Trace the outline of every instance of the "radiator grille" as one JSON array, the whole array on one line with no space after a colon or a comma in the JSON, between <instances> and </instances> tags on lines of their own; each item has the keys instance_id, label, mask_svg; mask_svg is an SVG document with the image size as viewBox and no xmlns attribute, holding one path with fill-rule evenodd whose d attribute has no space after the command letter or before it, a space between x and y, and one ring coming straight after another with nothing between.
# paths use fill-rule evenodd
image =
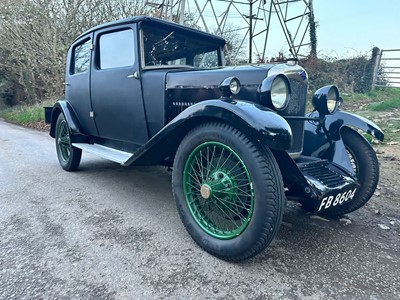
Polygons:
<instances>
[{"instance_id":1,"label":"radiator grille","mask_svg":"<svg viewBox=\"0 0 400 300\"><path fill-rule=\"evenodd\" d=\"M178 115L179 114L187 108L191 106L192 105L196 104L196 102L172 102L172 107L174 116Z\"/></svg>"},{"instance_id":2,"label":"radiator grille","mask_svg":"<svg viewBox=\"0 0 400 300\"><path fill-rule=\"evenodd\" d=\"M290 83L292 91L291 97L288 106L282 112L278 113L283 116L304 116L306 109L306 104L307 86L306 82L293 79L289 78ZM293 143L292 147L287 151L290 153L301 153L302 151L304 135L304 120L287 120L292 130L293 136Z\"/></svg>"}]
</instances>

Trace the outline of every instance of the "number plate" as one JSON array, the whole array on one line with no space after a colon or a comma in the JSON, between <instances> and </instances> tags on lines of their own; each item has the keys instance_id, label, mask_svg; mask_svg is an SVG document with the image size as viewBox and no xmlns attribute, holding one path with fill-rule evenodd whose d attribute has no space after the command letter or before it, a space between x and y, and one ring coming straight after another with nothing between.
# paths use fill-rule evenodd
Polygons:
<instances>
[{"instance_id":1,"label":"number plate","mask_svg":"<svg viewBox=\"0 0 400 300\"><path fill-rule=\"evenodd\" d=\"M345 203L352 200L353 199L356 192L357 188L356 188L349 190L342 193L337 193L339 194L328 196L323 198L320 204L318 211L324 210L333 207L344 204Z\"/></svg>"}]
</instances>

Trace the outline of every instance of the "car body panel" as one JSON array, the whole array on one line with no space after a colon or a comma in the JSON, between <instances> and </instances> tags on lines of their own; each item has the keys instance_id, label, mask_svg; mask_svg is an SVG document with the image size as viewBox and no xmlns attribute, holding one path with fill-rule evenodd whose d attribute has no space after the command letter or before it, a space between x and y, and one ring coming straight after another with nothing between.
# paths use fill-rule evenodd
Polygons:
<instances>
[{"instance_id":1,"label":"car body panel","mask_svg":"<svg viewBox=\"0 0 400 300\"><path fill-rule=\"evenodd\" d=\"M145 143L149 140L147 129L142 95L141 82L136 78L139 70L139 54L137 50L137 45L136 24L115 26L112 29L106 28L96 31L94 35L95 47L101 47L100 41L101 37L106 37L110 34L123 33L128 33L128 38L132 38L133 44L135 51L131 54L133 57L133 64L127 66L103 68L100 65L99 58L96 58L92 64L91 77L91 98L94 116L98 131L98 136L107 139L114 139L120 141L124 141L140 145Z\"/></svg>"},{"instance_id":2,"label":"car body panel","mask_svg":"<svg viewBox=\"0 0 400 300\"><path fill-rule=\"evenodd\" d=\"M87 42L89 47L93 43L93 34L87 34L78 39L77 39L69 49L68 54L66 71L65 76L65 97L73 108L83 132L88 135L98 135L96 125L94 119L89 115L92 110L91 94L90 81L90 75L91 71L89 62L93 60L91 48L87 49L89 54L88 61L85 65L86 70L81 72L74 72L74 63L72 57L79 54L75 52L79 47Z\"/></svg>"},{"instance_id":3,"label":"car body panel","mask_svg":"<svg viewBox=\"0 0 400 300\"><path fill-rule=\"evenodd\" d=\"M146 144L134 154L124 165L137 164L156 164L161 162L165 158L174 154L182 138L194 127L204 122L211 121L217 121L224 122L241 129L248 136L266 146L274 149L283 150L290 148L292 141L291 129L288 123L280 116L271 110L255 104L237 100L225 100L211 100L203 101L193 105L186 109L161 130Z\"/></svg>"}]
</instances>

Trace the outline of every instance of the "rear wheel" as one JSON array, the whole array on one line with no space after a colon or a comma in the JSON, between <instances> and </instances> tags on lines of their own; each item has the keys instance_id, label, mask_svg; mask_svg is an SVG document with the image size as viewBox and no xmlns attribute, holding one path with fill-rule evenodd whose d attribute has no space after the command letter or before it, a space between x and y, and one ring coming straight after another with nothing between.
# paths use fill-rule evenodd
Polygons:
<instances>
[{"instance_id":1,"label":"rear wheel","mask_svg":"<svg viewBox=\"0 0 400 300\"><path fill-rule=\"evenodd\" d=\"M355 211L365 205L373 195L377 186L379 178L379 164L375 152L366 139L352 129L344 126L341 131L341 135L347 152L353 167L354 172L360 184L353 199L349 202L343 205L328 210L323 214L334 216L338 216Z\"/></svg>"},{"instance_id":2,"label":"rear wheel","mask_svg":"<svg viewBox=\"0 0 400 300\"><path fill-rule=\"evenodd\" d=\"M262 251L273 239L281 222L285 201L282 181L279 169L273 156L269 150L263 150L253 143L242 133L229 125L218 123L206 123L192 130L183 140L176 154L173 171L173 191L180 217L188 232L200 247L219 258L230 261L240 261L251 257Z\"/></svg>"},{"instance_id":3,"label":"rear wheel","mask_svg":"<svg viewBox=\"0 0 400 300\"><path fill-rule=\"evenodd\" d=\"M60 113L57 120L56 124L55 137L57 156L60 164L63 169L67 171L73 171L77 169L80 163L81 158L82 150L72 146L70 137L69 128L64 116L62 113Z\"/></svg>"}]
</instances>

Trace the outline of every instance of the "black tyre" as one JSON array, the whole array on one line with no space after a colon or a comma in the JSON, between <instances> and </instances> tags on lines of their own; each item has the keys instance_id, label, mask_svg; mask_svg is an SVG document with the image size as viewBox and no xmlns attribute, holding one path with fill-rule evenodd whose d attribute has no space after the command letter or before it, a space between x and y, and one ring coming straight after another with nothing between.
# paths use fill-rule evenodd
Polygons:
<instances>
[{"instance_id":1,"label":"black tyre","mask_svg":"<svg viewBox=\"0 0 400 300\"><path fill-rule=\"evenodd\" d=\"M69 126L68 125L63 114L61 112L56 122L55 139L57 155L60 164L63 169L67 171L73 171L77 169L80 163L82 153L81 149L76 148L72 146L70 138Z\"/></svg>"},{"instance_id":2,"label":"black tyre","mask_svg":"<svg viewBox=\"0 0 400 300\"><path fill-rule=\"evenodd\" d=\"M379 179L379 164L375 152L366 139L352 129L344 126L341 131L341 135L346 149L353 166L354 171L361 185L357 190L354 197L350 202L327 211L323 214L334 216L338 216L355 211L365 205L373 195L377 186Z\"/></svg>"},{"instance_id":3,"label":"black tyre","mask_svg":"<svg viewBox=\"0 0 400 300\"><path fill-rule=\"evenodd\" d=\"M174 195L180 217L188 232L200 247L218 258L229 261L239 261L247 259L256 255L268 246L276 234L282 219L285 202L283 184L279 168L271 152L267 149L263 150L247 138L243 133L228 125L220 123L205 123L190 131L182 141L176 153L173 170L172 181Z\"/></svg>"}]
</instances>

